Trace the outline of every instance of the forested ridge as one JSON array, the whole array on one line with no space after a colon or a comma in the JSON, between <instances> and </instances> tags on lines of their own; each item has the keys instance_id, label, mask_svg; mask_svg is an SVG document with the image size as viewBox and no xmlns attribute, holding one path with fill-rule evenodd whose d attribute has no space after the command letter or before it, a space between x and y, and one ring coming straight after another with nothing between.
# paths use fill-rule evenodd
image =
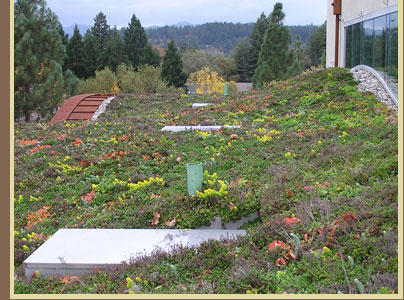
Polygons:
<instances>
[{"instance_id":1,"label":"forested ridge","mask_svg":"<svg viewBox=\"0 0 404 300\"><path fill-rule=\"evenodd\" d=\"M254 23L244 23L213 22L194 26L188 25L179 27L174 25L155 28L145 28L146 34L149 41L154 45L165 46L169 40L173 40L178 45L184 44L197 49L205 49L207 44L226 54L230 54L233 48L237 45L238 39L250 36L254 27ZM320 27L312 24L301 26L302 25L287 26L289 29L291 34L292 42L294 41L297 35L299 35L303 46L308 42L309 36ZM123 32L124 28L120 30Z\"/></svg>"}]
</instances>

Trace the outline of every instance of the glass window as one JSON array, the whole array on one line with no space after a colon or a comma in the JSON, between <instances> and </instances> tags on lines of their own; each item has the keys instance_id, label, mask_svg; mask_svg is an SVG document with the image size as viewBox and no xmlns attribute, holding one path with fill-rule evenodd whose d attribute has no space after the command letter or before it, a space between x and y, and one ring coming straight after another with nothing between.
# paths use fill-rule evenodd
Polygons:
<instances>
[{"instance_id":1,"label":"glass window","mask_svg":"<svg viewBox=\"0 0 404 300\"><path fill-rule=\"evenodd\" d=\"M374 24L375 41L374 44L374 66L373 64L374 69L381 71L384 71L385 67L386 51L386 45L387 25L387 16L385 15L386 16L382 16L375 19Z\"/></svg>"},{"instance_id":2,"label":"glass window","mask_svg":"<svg viewBox=\"0 0 404 300\"><path fill-rule=\"evenodd\" d=\"M348 26L347 28L346 26L346 34L345 47L346 45L345 54L345 66L349 68L353 67L352 66L352 60L351 62L352 56L352 26Z\"/></svg>"},{"instance_id":3,"label":"glass window","mask_svg":"<svg viewBox=\"0 0 404 300\"><path fill-rule=\"evenodd\" d=\"M389 15L389 27L388 50L388 63L387 70L389 75L393 77L397 80L398 78L398 14L397 12Z\"/></svg>"},{"instance_id":4,"label":"glass window","mask_svg":"<svg viewBox=\"0 0 404 300\"><path fill-rule=\"evenodd\" d=\"M363 31L362 35L363 39L362 52L361 58L362 56L362 64L372 67L373 65L373 56L374 34L374 19L363 22Z\"/></svg>"},{"instance_id":5,"label":"glass window","mask_svg":"<svg viewBox=\"0 0 404 300\"><path fill-rule=\"evenodd\" d=\"M358 23L353 25L352 36L352 66L355 66L360 64L361 60L360 61L361 32L362 23Z\"/></svg>"}]
</instances>

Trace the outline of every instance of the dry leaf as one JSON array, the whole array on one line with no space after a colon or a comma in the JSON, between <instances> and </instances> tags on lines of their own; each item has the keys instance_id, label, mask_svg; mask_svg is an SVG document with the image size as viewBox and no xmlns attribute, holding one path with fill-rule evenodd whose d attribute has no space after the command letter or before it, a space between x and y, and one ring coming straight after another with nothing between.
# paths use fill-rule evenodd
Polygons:
<instances>
[{"instance_id":1,"label":"dry leaf","mask_svg":"<svg viewBox=\"0 0 404 300\"><path fill-rule=\"evenodd\" d=\"M174 226L175 222L176 222L176 218L174 216L174 219L170 221L167 221L166 224L169 228L170 227Z\"/></svg>"},{"instance_id":2,"label":"dry leaf","mask_svg":"<svg viewBox=\"0 0 404 300\"><path fill-rule=\"evenodd\" d=\"M161 197L158 195L153 194L155 193L151 193L150 198L151 199L157 199Z\"/></svg>"},{"instance_id":3,"label":"dry leaf","mask_svg":"<svg viewBox=\"0 0 404 300\"><path fill-rule=\"evenodd\" d=\"M154 213L153 214L152 225L157 225L159 222L160 214L156 212Z\"/></svg>"},{"instance_id":4,"label":"dry leaf","mask_svg":"<svg viewBox=\"0 0 404 300\"><path fill-rule=\"evenodd\" d=\"M210 270L205 270L203 273L203 275L207 275L212 274L212 271Z\"/></svg>"},{"instance_id":5,"label":"dry leaf","mask_svg":"<svg viewBox=\"0 0 404 300\"><path fill-rule=\"evenodd\" d=\"M234 209L234 205L230 200L228 204L230 210L232 211Z\"/></svg>"},{"instance_id":6,"label":"dry leaf","mask_svg":"<svg viewBox=\"0 0 404 300\"><path fill-rule=\"evenodd\" d=\"M232 134L229 139L231 141L238 139L239 136L236 134Z\"/></svg>"}]
</instances>

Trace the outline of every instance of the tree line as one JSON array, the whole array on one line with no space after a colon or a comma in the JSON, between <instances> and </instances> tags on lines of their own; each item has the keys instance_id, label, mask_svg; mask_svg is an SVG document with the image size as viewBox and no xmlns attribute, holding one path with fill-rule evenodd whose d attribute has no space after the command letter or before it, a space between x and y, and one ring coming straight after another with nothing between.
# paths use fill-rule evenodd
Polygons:
<instances>
[{"instance_id":1,"label":"tree line","mask_svg":"<svg viewBox=\"0 0 404 300\"><path fill-rule=\"evenodd\" d=\"M47 7L45 2L40 0L17 0L14 4L15 8L14 21L14 116L16 120L24 115L26 121L30 121L31 112L36 112L42 116L53 113L59 103L77 92L81 79L86 79L94 76L97 70L102 70L106 68L116 71L118 66L122 64L127 64L135 70L144 65L155 66L161 66L161 76L168 85L177 87L185 84L186 76L182 71L182 61L174 42L168 43L167 53L162 63L158 50L154 49L148 40L144 29L134 13L122 36L116 27L111 28L107 22L106 15L101 12L96 15L93 26L82 37L76 24L73 35L69 40L56 15Z\"/></svg>"},{"instance_id":2,"label":"tree line","mask_svg":"<svg viewBox=\"0 0 404 300\"><path fill-rule=\"evenodd\" d=\"M93 25L82 37L76 24L72 37L68 39L56 15L47 7L45 2L40 0L16 0L14 20L14 78L15 120L25 115L25 120L29 122L31 113L35 111L42 116L52 114L61 102L79 91L79 86L90 78L94 79L97 72L106 69L116 72L119 66L125 65L135 72L144 66L155 67L164 83L169 87L183 87L188 77L206 67L216 72L227 81L253 82L255 88L260 88L267 82L284 79L295 75L312 65L320 65L325 52L325 24L321 26L308 37L307 45L304 49L299 34L292 43L290 28L283 24L284 15L281 3L276 3L273 12L267 17L263 12L252 26L251 35L239 39L232 56L211 56L183 42L178 49L173 39L165 45L166 53L162 59L158 50L154 49L139 19L133 14L128 26L119 30L109 25L105 14L101 12L95 16ZM216 31L221 32L225 35L231 34L222 28L233 28L227 23L210 23L203 28L209 28L208 35ZM184 26L182 30L202 28L200 27ZM202 40L207 43L211 41L205 36ZM161 30L172 30L167 25ZM127 77L133 77L132 70Z\"/></svg>"},{"instance_id":3,"label":"tree line","mask_svg":"<svg viewBox=\"0 0 404 300\"><path fill-rule=\"evenodd\" d=\"M235 48L233 56L236 62L237 68L237 73L241 82L253 82L255 88L259 88L273 80L283 80L295 76L311 66L318 66L325 63L326 24L322 25L309 36L306 47L302 48L302 40L298 34L292 44L290 29L282 23L285 15L282 9L282 3L276 3L272 12L268 17L263 12L254 24L251 35L239 40Z\"/></svg>"},{"instance_id":4,"label":"tree line","mask_svg":"<svg viewBox=\"0 0 404 300\"><path fill-rule=\"evenodd\" d=\"M197 49L203 49L207 44L222 52L226 55L231 55L232 50L234 49L239 39L249 37L253 31L255 24L251 23L241 24L243 23L213 22L194 26L188 25L179 27L174 25L155 28L146 28L146 34L149 40L155 45L163 46L168 42L166 41L174 40L177 45L187 45L192 48ZM309 37L320 26L312 25L307 25L299 26L286 26L289 28L293 43L298 34L303 45L306 45Z\"/></svg>"}]
</instances>

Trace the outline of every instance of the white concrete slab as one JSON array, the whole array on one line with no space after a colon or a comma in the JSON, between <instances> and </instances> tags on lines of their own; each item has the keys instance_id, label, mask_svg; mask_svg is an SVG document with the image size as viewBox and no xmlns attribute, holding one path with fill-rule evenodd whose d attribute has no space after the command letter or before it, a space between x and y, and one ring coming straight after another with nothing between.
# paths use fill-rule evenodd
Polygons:
<instances>
[{"instance_id":1,"label":"white concrete slab","mask_svg":"<svg viewBox=\"0 0 404 300\"><path fill-rule=\"evenodd\" d=\"M197 108L204 107L209 105L213 105L213 103L193 103L192 106L192 108Z\"/></svg>"},{"instance_id":2,"label":"white concrete slab","mask_svg":"<svg viewBox=\"0 0 404 300\"><path fill-rule=\"evenodd\" d=\"M240 126L208 126L194 125L190 125L188 126L166 126L161 129L161 131L179 132L184 131L198 130L199 131L210 131L219 130L224 127L224 128L229 129L240 128Z\"/></svg>"},{"instance_id":3,"label":"white concrete slab","mask_svg":"<svg viewBox=\"0 0 404 300\"><path fill-rule=\"evenodd\" d=\"M198 229L188 230L166 229L60 229L48 240L24 261L26 277L30 278L32 273L38 270L43 277L56 276L68 276L79 275L92 272L95 267L102 269L143 256L151 255L156 250L170 251L174 245L191 246L197 245L212 238L217 240L229 238L234 238L239 235L245 235L245 230L208 230Z\"/></svg>"}]
</instances>

